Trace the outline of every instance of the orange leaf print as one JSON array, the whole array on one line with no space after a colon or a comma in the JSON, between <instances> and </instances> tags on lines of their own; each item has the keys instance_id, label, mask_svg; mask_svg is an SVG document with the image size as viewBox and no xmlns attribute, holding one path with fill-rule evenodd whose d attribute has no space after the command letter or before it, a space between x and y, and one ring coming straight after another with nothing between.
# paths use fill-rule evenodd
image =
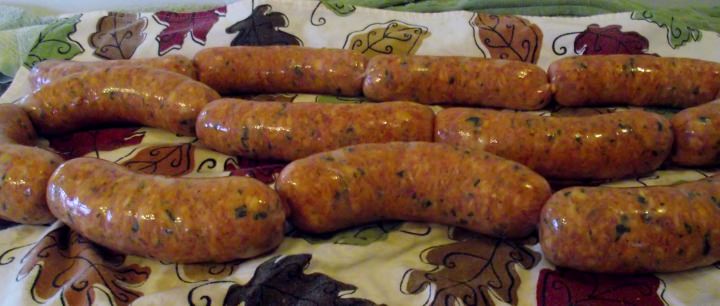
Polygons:
<instances>
[{"instance_id":1,"label":"orange leaf print","mask_svg":"<svg viewBox=\"0 0 720 306\"><path fill-rule=\"evenodd\" d=\"M21 260L21 268L17 276L18 280L25 278L38 267L31 291L32 299L38 303L42 303L59 293L63 305L69 305L88 306L93 304L96 298L95 294L96 290L103 292L110 300L111 304L123 306L128 305L141 296L142 292L129 289L128 287L140 285L148 279L150 272L150 268L133 264L124 266L125 256L103 248L94 244L67 227L63 226L51 232L34 245L30 250Z\"/></svg>"},{"instance_id":2,"label":"orange leaf print","mask_svg":"<svg viewBox=\"0 0 720 306\"><path fill-rule=\"evenodd\" d=\"M129 160L122 163L126 167L134 171L147 174L163 175L168 176L181 176L192 172L194 168L194 155L195 147L189 143L174 145L152 146L141 149L138 153Z\"/></svg>"},{"instance_id":3,"label":"orange leaf print","mask_svg":"<svg viewBox=\"0 0 720 306\"><path fill-rule=\"evenodd\" d=\"M503 16L479 13L472 17L470 22L476 32L475 39L478 46L482 52L481 43L489 51L492 58L497 58L511 60L516 60L531 63L536 63L540 53L542 42L543 34L538 26L523 18L511 15Z\"/></svg>"}]
</instances>

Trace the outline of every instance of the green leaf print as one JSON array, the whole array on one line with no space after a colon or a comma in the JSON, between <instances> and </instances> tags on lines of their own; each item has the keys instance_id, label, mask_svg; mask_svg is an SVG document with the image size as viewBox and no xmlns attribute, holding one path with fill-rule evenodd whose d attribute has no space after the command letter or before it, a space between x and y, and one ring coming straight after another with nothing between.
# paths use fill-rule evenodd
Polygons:
<instances>
[{"instance_id":1,"label":"green leaf print","mask_svg":"<svg viewBox=\"0 0 720 306\"><path fill-rule=\"evenodd\" d=\"M379 241L383 241L387 239L389 232L397 230L402 224L402 222L394 221L382 221L357 227L339 232L321 235L295 232L291 235L305 240L311 244L332 243L337 244L361 246L365 246Z\"/></svg>"},{"instance_id":2,"label":"green leaf print","mask_svg":"<svg viewBox=\"0 0 720 306\"><path fill-rule=\"evenodd\" d=\"M69 36L77 31L77 25L80 21L81 14L74 16L60 19L50 24L42 30L34 44L30 50L28 55L23 64L29 69L33 67L36 63L49 59L57 59L68 60L83 52L84 48L76 41Z\"/></svg>"},{"instance_id":3,"label":"green leaf print","mask_svg":"<svg viewBox=\"0 0 720 306\"><path fill-rule=\"evenodd\" d=\"M332 11L339 16L346 16L352 14L357 8L353 5L347 4L342 0L321 0L322 4L327 8Z\"/></svg>"},{"instance_id":4,"label":"green leaf print","mask_svg":"<svg viewBox=\"0 0 720 306\"><path fill-rule=\"evenodd\" d=\"M631 19L638 20L643 20L657 24L660 28L665 28L667 32L667 40L669 45L674 49L679 47L690 41L699 41L702 37L701 31L682 18L678 17L672 12L657 10L645 10L641 11L633 11L631 15Z\"/></svg>"}]
</instances>

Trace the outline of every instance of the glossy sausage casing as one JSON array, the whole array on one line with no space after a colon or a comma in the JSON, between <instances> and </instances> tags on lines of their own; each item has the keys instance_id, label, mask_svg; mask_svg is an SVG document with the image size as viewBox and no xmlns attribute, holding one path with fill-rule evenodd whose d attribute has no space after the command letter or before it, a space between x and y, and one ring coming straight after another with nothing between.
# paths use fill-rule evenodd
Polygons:
<instances>
[{"instance_id":1,"label":"glossy sausage casing","mask_svg":"<svg viewBox=\"0 0 720 306\"><path fill-rule=\"evenodd\" d=\"M700 181L665 187L622 188L596 187L573 187L558 191L548 201L542 211L540 227L540 240L545 257L556 265L585 271L615 273L672 272L709 265L720 260L720 176Z\"/></svg>"},{"instance_id":2,"label":"glossy sausage casing","mask_svg":"<svg viewBox=\"0 0 720 306\"><path fill-rule=\"evenodd\" d=\"M720 164L720 101L713 102L681 111L672 117L671 122L675 137L675 145L672 157L672 161L677 164L685 166L708 166Z\"/></svg>"},{"instance_id":3,"label":"glossy sausage casing","mask_svg":"<svg viewBox=\"0 0 720 306\"><path fill-rule=\"evenodd\" d=\"M277 193L259 181L245 177L231 177L196 179L172 178L134 173L123 167L104 160L86 158L78 158L66 162L56 170L49 182L47 194L49 208L60 220L87 238L99 244L123 253L151 257L159 260L183 263L206 262L220 262L256 256L274 248L282 241L285 212Z\"/></svg>"},{"instance_id":4,"label":"glossy sausage casing","mask_svg":"<svg viewBox=\"0 0 720 306\"><path fill-rule=\"evenodd\" d=\"M60 60L46 60L35 65L30 72L29 80L33 90L37 90L46 84L74 73L82 72L91 69L104 69L117 66L136 65L165 70L185 75L196 80L196 72L192 60L181 55L169 55L164 57L140 59L120 60L112 60L89 62L66 61Z\"/></svg>"},{"instance_id":5,"label":"glossy sausage casing","mask_svg":"<svg viewBox=\"0 0 720 306\"><path fill-rule=\"evenodd\" d=\"M46 187L51 174L64 161L61 157L49 151L34 147L12 144L0 144L0 218L19 223L28 224L45 224L50 223L56 219L50 212L47 206L45 197Z\"/></svg>"},{"instance_id":6,"label":"glossy sausage casing","mask_svg":"<svg viewBox=\"0 0 720 306\"><path fill-rule=\"evenodd\" d=\"M208 104L199 115L197 123L197 136L203 144L215 150L228 154L254 158L284 160L290 161L316 153L340 148L349 145L364 143L376 143L396 141L432 141L434 113L428 106L407 102L398 102L355 104L331 104L268 102L259 102L231 99L222 99Z\"/></svg>"},{"instance_id":7,"label":"glossy sausage casing","mask_svg":"<svg viewBox=\"0 0 720 306\"><path fill-rule=\"evenodd\" d=\"M544 176L559 179L610 179L642 174L653 171L661 165L672 149L673 137L668 120L657 114L637 110L621 111L609 114L578 117L549 117L517 112L462 108L449 108L437 113L435 141L464 146L475 146L498 155L521 163L533 169Z\"/></svg>"},{"instance_id":8,"label":"glossy sausage casing","mask_svg":"<svg viewBox=\"0 0 720 306\"><path fill-rule=\"evenodd\" d=\"M222 94L245 93L308 93L350 96L358 96L362 94L362 81L367 60L364 55L349 50L333 49L317 49L293 46L239 46L235 47L219 47L205 49L197 53L194 59L198 72L199 79Z\"/></svg>"},{"instance_id":9,"label":"glossy sausage casing","mask_svg":"<svg viewBox=\"0 0 720 306\"><path fill-rule=\"evenodd\" d=\"M682 58L665 58L646 55L592 55L559 59L550 65L548 73L555 90L555 99L559 104L569 106L579 106L621 104L640 106L665 106L683 108L691 107L708 102L718 97L720 90L720 64L696 59Z\"/></svg>"},{"instance_id":10,"label":"glossy sausage casing","mask_svg":"<svg viewBox=\"0 0 720 306\"><path fill-rule=\"evenodd\" d=\"M542 108L550 101L551 89L545 72L538 66L517 61L463 57L417 56L378 55L369 61L363 88L365 96L375 101L408 100L426 104L452 104L497 107L530 110Z\"/></svg>"},{"instance_id":11,"label":"glossy sausage casing","mask_svg":"<svg viewBox=\"0 0 720 306\"><path fill-rule=\"evenodd\" d=\"M22 145L34 145L37 136L30 120L25 112L19 106L12 104L0 104L0 144L11 143Z\"/></svg>"},{"instance_id":12,"label":"glossy sausage casing","mask_svg":"<svg viewBox=\"0 0 720 306\"><path fill-rule=\"evenodd\" d=\"M329 232L352 226L379 220L396 220L434 222L458 226L489 235L505 237L522 237L535 229L542 206L551 193L547 181L531 170L519 164L479 150L458 148L444 144L421 142L395 142L384 144L364 144L346 147L338 150L316 154L293 162L284 168L275 186L285 203L291 207L291 221L301 230L318 233Z\"/></svg>"},{"instance_id":13,"label":"glossy sausage casing","mask_svg":"<svg viewBox=\"0 0 720 306\"><path fill-rule=\"evenodd\" d=\"M48 209L45 199L45 192L48 180L53 171L63 160L59 155L33 146L35 142L36 135L29 118L21 108L12 104L0 104L0 218L24 224L46 224L51 222L55 219Z\"/></svg>"},{"instance_id":14,"label":"glossy sausage casing","mask_svg":"<svg viewBox=\"0 0 720 306\"><path fill-rule=\"evenodd\" d=\"M166 129L179 134L188 135L194 134L195 119L203 106L220 97L214 90L199 82L179 74L157 69L135 66L119 66L102 69L95 69L73 74L50 83L22 100L21 105L29 115L40 134L51 135L61 134L85 127L102 124L125 123L133 123Z\"/></svg>"}]
</instances>

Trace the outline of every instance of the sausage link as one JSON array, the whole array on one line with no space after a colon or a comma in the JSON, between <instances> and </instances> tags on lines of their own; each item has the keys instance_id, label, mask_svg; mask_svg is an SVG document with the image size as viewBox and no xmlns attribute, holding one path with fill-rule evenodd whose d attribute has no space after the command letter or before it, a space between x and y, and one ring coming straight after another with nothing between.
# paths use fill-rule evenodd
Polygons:
<instances>
[{"instance_id":1,"label":"sausage link","mask_svg":"<svg viewBox=\"0 0 720 306\"><path fill-rule=\"evenodd\" d=\"M34 145L37 136L30 120L25 112L19 106L12 104L0 104L0 144L11 143L22 145Z\"/></svg>"},{"instance_id":2,"label":"sausage link","mask_svg":"<svg viewBox=\"0 0 720 306\"><path fill-rule=\"evenodd\" d=\"M53 135L65 133L84 127L102 124L127 123L134 123L166 129L179 134L188 135L194 134L195 120L202 107L211 101L220 97L215 91L201 83L179 74L157 69L135 66L119 66L102 69L95 69L73 74L53 82L21 100L20 104L29 115L40 134Z\"/></svg>"},{"instance_id":3,"label":"sausage link","mask_svg":"<svg viewBox=\"0 0 720 306\"><path fill-rule=\"evenodd\" d=\"M222 262L240 258L249 258L272 250L282 241L285 212L277 193L259 181L245 177L229 177L205 179L172 178L134 173L123 167L104 160L88 158L78 158L66 162L57 169L50 179L47 196L49 208L58 219L92 241L122 253L149 257L165 261L181 263L210 262Z\"/></svg>"},{"instance_id":4,"label":"sausage link","mask_svg":"<svg viewBox=\"0 0 720 306\"><path fill-rule=\"evenodd\" d=\"M435 141L464 146L475 146L490 152L526 165L546 177L557 179L605 179L618 178L650 172L659 167L671 152L673 139L669 121L658 114L636 110L623 111L607 114L579 117L547 117L524 113L464 108L449 108L437 113Z\"/></svg>"},{"instance_id":5,"label":"sausage link","mask_svg":"<svg viewBox=\"0 0 720 306\"><path fill-rule=\"evenodd\" d=\"M18 223L31 224L46 224L51 222L55 219L48 209L45 198L45 191L49 177L55 169L64 160L59 156L51 152L31 146L35 143L36 135L29 118L20 107L10 104L0 104L0 218Z\"/></svg>"},{"instance_id":6,"label":"sausage link","mask_svg":"<svg viewBox=\"0 0 720 306\"><path fill-rule=\"evenodd\" d=\"M549 199L542 211L539 235L544 256L556 265L592 272L616 273L670 272L686 270L711 264L720 260L720 176L704 180L672 186L632 188L586 187L573 187L558 191Z\"/></svg>"},{"instance_id":7,"label":"sausage link","mask_svg":"<svg viewBox=\"0 0 720 306\"><path fill-rule=\"evenodd\" d=\"M364 144L346 147L338 150L316 154L290 163L281 173L275 185L282 199L292 209L291 220L301 230L317 233L323 233L378 220L392 219L414 221L434 222L462 227L484 234L505 237L520 237L528 234L535 229L542 205L550 195L550 188L546 180L526 167L480 150L458 148L444 144L420 142L395 142L384 144Z\"/></svg>"},{"instance_id":8,"label":"sausage link","mask_svg":"<svg viewBox=\"0 0 720 306\"><path fill-rule=\"evenodd\" d=\"M581 106L623 104L639 106L664 106L686 108L709 102L717 97L720 91L720 63L684 58L665 58L646 55L594 55L590 56L580 56L560 59L551 64L547 72L555 89L555 99L559 104L569 106Z\"/></svg>"},{"instance_id":9,"label":"sausage link","mask_svg":"<svg viewBox=\"0 0 720 306\"><path fill-rule=\"evenodd\" d=\"M325 94L349 96L358 96L362 94L362 81L367 61L364 55L349 50L333 49L317 49L292 46L268 46L262 47L243 46L239 47L219 47L205 49L197 53L194 59L198 72L199 79L222 94L255 93L283 93L287 92Z\"/></svg>"},{"instance_id":10,"label":"sausage link","mask_svg":"<svg viewBox=\"0 0 720 306\"><path fill-rule=\"evenodd\" d=\"M82 72L91 69L105 69L111 67L131 65L138 65L170 71L182 74L194 79L197 79L195 68L191 59L181 55L171 55L163 57L141 59L119 60L112 60L89 62L63 61L61 60L46 60L35 65L30 72L29 78L32 89L36 90L53 81L74 73Z\"/></svg>"},{"instance_id":11,"label":"sausage link","mask_svg":"<svg viewBox=\"0 0 720 306\"><path fill-rule=\"evenodd\" d=\"M0 144L0 218L18 223L29 224L46 224L56 220L49 210L46 203L45 194L47 183L52 173L63 161L61 157L51 152L39 148L13 144Z\"/></svg>"},{"instance_id":12,"label":"sausage link","mask_svg":"<svg viewBox=\"0 0 720 306\"><path fill-rule=\"evenodd\" d=\"M529 110L539 109L547 105L551 96L551 89L545 72L538 66L517 61L463 57L413 56L404 57L389 55L381 55L372 58L368 64L367 74L364 81L363 91L366 97L374 101L409 100L427 104L454 104L496 107Z\"/></svg>"},{"instance_id":13,"label":"sausage link","mask_svg":"<svg viewBox=\"0 0 720 306\"><path fill-rule=\"evenodd\" d=\"M268 102L257 102L233 99L222 99L208 104L198 117L197 126L198 137L203 144L223 153L254 158L284 160L290 161L316 153L340 148L349 145L364 143L375 143L395 141L432 141L434 113L429 107L415 103L403 102L372 103L364 104L331 104Z\"/></svg>"},{"instance_id":14,"label":"sausage link","mask_svg":"<svg viewBox=\"0 0 720 306\"><path fill-rule=\"evenodd\" d=\"M673 130L675 138L675 145L672 157L672 161L677 164L685 166L710 166L720 164L720 100L714 102L691 108L682 111L673 116L671 120Z\"/></svg>"}]
</instances>

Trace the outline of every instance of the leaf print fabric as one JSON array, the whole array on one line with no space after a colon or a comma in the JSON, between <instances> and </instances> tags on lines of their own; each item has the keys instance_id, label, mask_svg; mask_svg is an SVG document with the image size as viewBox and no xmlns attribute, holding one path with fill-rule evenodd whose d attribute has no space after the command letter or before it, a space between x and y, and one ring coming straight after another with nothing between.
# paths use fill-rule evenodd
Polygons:
<instances>
[{"instance_id":1,"label":"leaf print fabric","mask_svg":"<svg viewBox=\"0 0 720 306\"><path fill-rule=\"evenodd\" d=\"M471 19L471 25L477 28L476 42L485 46L490 53L490 57L503 59L523 61L523 62L536 63L540 54L543 36L542 32L538 26L521 17L515 16L501 16L489 14L479 13Z\"/></svg>"},{"instance_id":2,"label":"leaf print fabric","mask_svg":"<svg viewBox=\"0 0 720 306\"><path fill-rule=\"evenodd\" d=\"M380 24L372 24L357 32L350 33L345 41L344 48L358 52L370 57L380 54L411 55L415 53L422 43L425 38L430 35L427 27L409 24L398 20L393 20Z\"/></svg>"},{"instance_id":3,"label":"leaf print fabric","mask_svg":"<svg viewBox=\"0 0 720 306\"><path fill-rule=\"evenodd\" d=\"M272 257L261 264L255 271L251 280L245 284L233 284L228 288L222 304L226 306L244 305L248 306L279 305L375 305L377 304L365 299L343 297L341 293L357 290L355 286L338 281L322 273L315 273L307 274L303 272L309 264L312 256L308 254L293 255ZM194 300L193 291L203 286L212 285L214 283L207 283L193 289L188 297L190 301ZM213 301L206 297L205 302Z\"/></svg>"},{"instance_id":4,"label":"leaf print fabric","mask_svg":"<svg viewBox=\"0 0 720 306\"><path fill-rule=\"evenodd\" d=\"M634 31L624 32L621 25L610 25L601 27L597 24L590 24L584 31L567 33L557 36L553 41L553 52L558 55L565 55L568 51L566 46L560 45L564 37L575 36L574 41L572 46L574 54L581 55L614 54L645 54L649 47L649 42L647 38Z\"/></svg>"},{"instance_id":5,"label":"leaf print fabric","mask_svg":"<svg viewBox=\"0 0 720 306\"><path fill-rule=\"evenodd\" d=\"M445 245L434 246L422 251L421 260L436 267L429 271L415 270L409 270L404 274L402 289L405 294L419 294L426 290L433 290L432 300L428 300L427 305L453 305L457 303L462 303L466 305L495 305L490 296L490 290L503 301L512 305L518 303L517 290L521 281L515 269L519 266L531 270L539 261L542 255L523 246L528 242L538 242L533 238L528 241L520 242L487 237L469 232L459 228L454 228L449 237L457 242Z\"/></svg>"},{"instance_id":6,"label":"leaf print fabric","mask_svg":"<svg viewBox=\"0 0 720 306\"><path fill-rule=\"evenodd\" d=\"M110 60L121 59L130 59L133 55L140 44L145 40L146 36L145 30L148 23L146 18L137 13L124 13L110 12L108 15L99 19L97 25L97 31L90 36L90 45L95 49L94 54L99 57Z\"/></svg>"},{"instance_id":7,"label":"leaf print fabric","mask_svg":"<svg viewBox=\"0 0 720 306\"><path fill-rule=\"evenodd\" d=\"M637 20L644 20L655 24L661 28L665 29L667 34L667 43L674 49L678 48L689 42L698 41L702 38L702 32L698 29L675 18L671 13L657 11L646 10L642 11L633 11L630 18Z\"/></svg>"},{"instance_id":8,"label":"leaf print fabric","mask_svg":"<svg viewBox=\"0 0 720 306\"><path fill-rule=\"evenodd\" d=\"M564 305L632 305L661 306L666 304L658 294L658 289L660 285L660 279L652 275L621 275L615 276L582 272L566 269L553 270L543 269L539 275L537 290L537 306Z\"/></svg>"},{"instance_id":9,"label":"leaf print fabric","mask_svg":"<svg viewBox=\"0 0 720 306\"><path fill-rule=\"evenodd\" d=\"M43 237L29 249L25 255L21 257L17 254L7 260L0 259L0 265L6 265L18 259L22 265L17 275L18 280L31 278L33 284L31 293L34 301L39 304L57 294L61 295L62 302L67 305L90 306L101 298L96 295L96 291L103 293L112 304L123 306L128 305L141 296L142 292L130 288L141 284L147 280L151 272L149 268L135 264L125 264L125 256L95 245L66 226L62 226ZM9 251L20 252L21 250L6 250L2 256L10 256Z\"/></svg>"},{"instance_id":10,"label":"leaf print fabric","mask_svg":"<svg viewBox=\"0 0 720 306\"><path fill-rule=\"evenodd\" d=\"M157 22L166 27L155 37L159 44L158 55L163 55L172 50L177 50L182 48L188 33L193 41L200 45L206 45L207 35L210 30L217 22L221 16L225 16L228 9L224 6L205 11L188 13L179 13L162 11L154 14L153 17Z\"/></svg>"},{"instance_id":11,"label":"leaf print fabric","mask_svg":"<svg viewBox=\"0 0 720 306\"><path fill-rule=\"evenodd\" d=\"M250 16L243 20L237 22L226 29L226 33L230 34L237 33L236 37L231 42L231 46L246 45L252 46L271 45L303 45L302 40L295 36L279 29L289 26L289 21L286 15L280 12L273 12L271 5L261 5L253 9Z\"/></svg>"},{"instance_id":12,"label":"leaf print fabric","mask_svg":"<svg viewBox=\"0 0 720 306\"><path fill-rule=\"evenodd\" d=\"M50 24L43 29L29 51L27 57L24 62L25 67L29 69L33 67L36 63L49 59L69 60L81 53L85 51L81 44L69 37L77 31L77 25L80 21L81 15L74 15L76 16L60 19Z\"/></svg>"}]
</instances>

